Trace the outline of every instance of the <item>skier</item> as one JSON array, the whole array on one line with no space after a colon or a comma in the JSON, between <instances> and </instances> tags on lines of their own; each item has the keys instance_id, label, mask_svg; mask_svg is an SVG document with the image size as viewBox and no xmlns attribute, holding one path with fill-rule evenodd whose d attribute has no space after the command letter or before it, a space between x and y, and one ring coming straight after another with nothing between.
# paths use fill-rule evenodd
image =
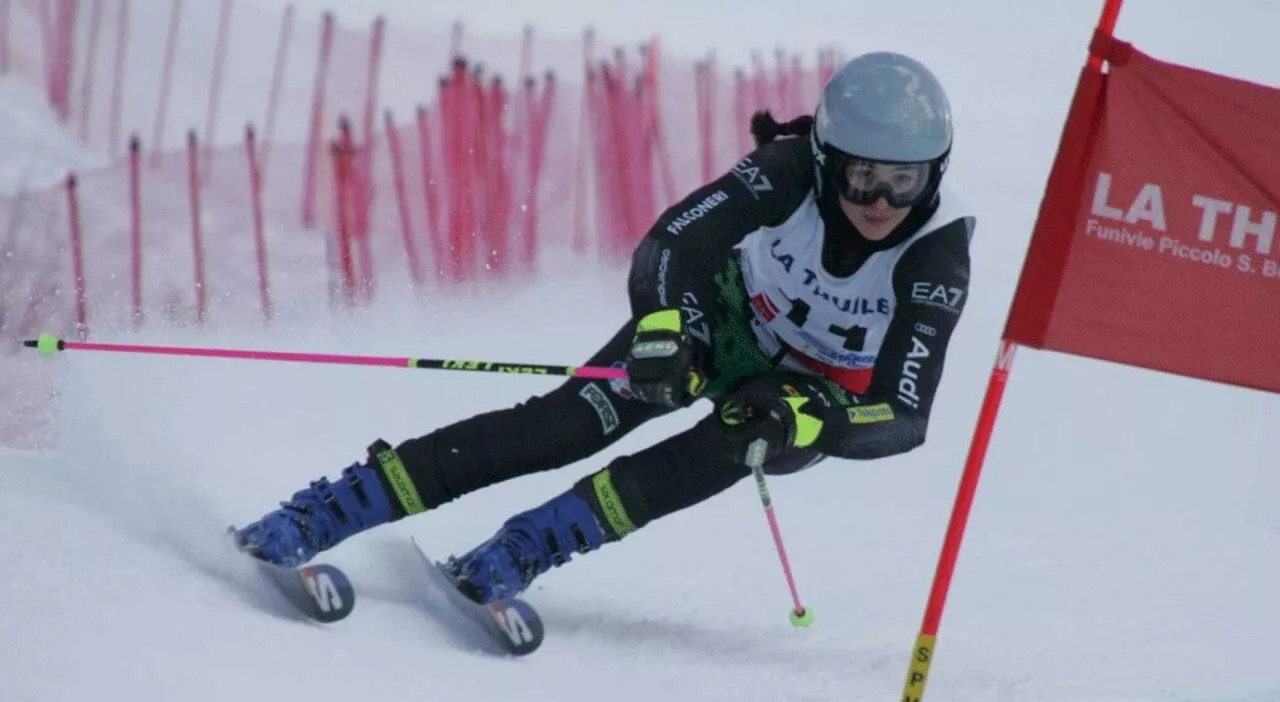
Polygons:
<instances>
[{"instance_id":1,"label":"skier","mask_svg":"<svg viewBox=\"0 0 1280 702\"><path fill-rule=\"evenodd\" d=\"M662 213L634 252L628 283L632 316L587 363L627 368L628 382L569 379L554 390L508 408L477 415L394 446L380 439L369 446L367 461L349 466L335 482L322 478L236 534L243 550L282 567L296 567L359 532L435 508L491 484L584 460L655 417L709 398L714 410L691 428L631 455L620 456L551 500L508 519L491 539L446 563L446 570L469 598L482 603L519 594L540 574L628 535L656 519L706 500L751 474L752 461L760 461L767 474L788 474L828 458L873 459L905 452L922 444L950 337L960 317L968 290L969 243L976 222L942 183L952 144L950 102L935 75L919 61L898 53L878 52L855 57L833 73L814 113L780 124L767 112L757 112L750 125L758 147L727 172Z\"/></svg>"}]
</instances>

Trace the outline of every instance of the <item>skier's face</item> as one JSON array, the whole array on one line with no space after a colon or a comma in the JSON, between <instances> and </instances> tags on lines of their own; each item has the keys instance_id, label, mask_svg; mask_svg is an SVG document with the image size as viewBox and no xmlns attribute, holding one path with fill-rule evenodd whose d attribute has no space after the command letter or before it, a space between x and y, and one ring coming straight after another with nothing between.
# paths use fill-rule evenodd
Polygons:
<instances>
[{"instance_id":1,"label":"skier's face","mask_svg":"<svg viewBox=\"0 0 1280 702\"><path fill-rule=\"evenodd\" d=\"M857 158L848 158L842 165L843 179L839 181L841 206L846 215L864 237L872 242L884 239L905 219L912 205L922 197L927 185L930 165L926 163L903 164L878 162Z\"/></svg>"},{"instance_id":2,"label":"skier's face","mask_svg":"<svg viewBox=\"0 0 1280 702\"><path fill-rule=\"evenodd\" d=\"M883 196L870 205L857 205L841 197L839 202L844 213L862 236L871 241L879 241L885 239L910 213L911 207L897 208L891 207Z\"/></svg>"}]
</instances>

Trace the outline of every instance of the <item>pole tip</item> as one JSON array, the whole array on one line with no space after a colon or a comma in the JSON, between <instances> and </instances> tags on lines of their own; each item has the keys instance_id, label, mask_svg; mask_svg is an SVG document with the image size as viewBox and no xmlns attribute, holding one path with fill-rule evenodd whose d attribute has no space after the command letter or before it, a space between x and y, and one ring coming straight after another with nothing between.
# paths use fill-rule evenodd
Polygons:
<instances>
[{"instance_id":1,"label":"pole tip","mask_svg":"<svg viewBox=\"0 0 1280 702\"><path fill-rule=\"evenodd\" d=\"M791 610L789 614L792 626L798 628L807 628L813 624L813 615L810 608L806 607L799 610Z\"/></svg>"},{"instance_id":2,"label":"pole tip","mask_svg":"<svg viewBox=\"0 0 1280 702\"><path fill-rule=\"evenodd\" d=\"M42 333L36 340L23 342L25 346L36 348L42 356L51 356L63 348L62 342L56 337L48 333Z\"/></svg>"}]
</instances>

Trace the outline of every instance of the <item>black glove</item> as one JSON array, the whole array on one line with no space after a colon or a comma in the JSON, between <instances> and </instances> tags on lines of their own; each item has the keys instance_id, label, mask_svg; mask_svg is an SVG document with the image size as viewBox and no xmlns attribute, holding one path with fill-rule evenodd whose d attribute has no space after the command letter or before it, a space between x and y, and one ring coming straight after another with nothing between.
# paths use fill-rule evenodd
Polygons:
<instances>
[{"instance_id":1,"label":"black glove","mask_svg":"<svg viewBox=\"0 0 1280 702\"><path fill-rule=\"evenodd\" d=\"M642 401L675 408L682 407L701 393L705 385L705 378L694 366L694 350L690 344L679 309L664 309L646 315L639 320L634 338L626 359L629 382L633 394Z\"/></svg>"},{"instance_id":2,"label":"black glove","mask_svg":"<svg viewBox=\"0 0 1280 702\"><path fill-rule=\"evenodd\" d=\"M779 374L755 377L721 399L718 409L725 449L733 459L751 467L763 466L766 461L789 449L811 447L817 440L823 428L821 407L829 406L831 402L821 387L802 376Z\"/></svg>"}]
</instances>

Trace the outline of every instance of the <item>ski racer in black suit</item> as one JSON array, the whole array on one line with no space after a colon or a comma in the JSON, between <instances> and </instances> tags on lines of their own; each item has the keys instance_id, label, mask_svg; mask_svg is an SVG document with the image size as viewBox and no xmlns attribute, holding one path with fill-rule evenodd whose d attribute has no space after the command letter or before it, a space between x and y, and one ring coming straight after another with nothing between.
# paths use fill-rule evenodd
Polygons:
<instances>
[{"instance_id":1,"label":"ski racer in black suit","mask_svg":"<svg viewBox=\"0 0 1280 702\"><path fill-rule=\"evenodd\" d=\"M664 211L636 249L628 279L631 315L587 364L626 366L628 382L570 379L552 391L507 408L487 412L392 446L381 439L369 447L368 459L345 469L338 480L317 479L276 510L238 531L241 547L265 561L294 568L360 531L438 507L489 485L586 459L649 420L708 398L714 410L691 428L599 468L556 497L508 519L492 538L447 564L460 589L479 602L517 595L552 567L626 537L656 519L698 504L748 476L755 461L769 474L795 473L829 457L869 460L910 451L926 440L930 408L941 379L949 340L964 308L969 283L969 244L976 221L943 182L952 144L951 112L945 90L926 66L900 53L878 52L853 58L830 77L815 112L780 125L767 111L755 114L751 127L759 147L722 175Z\"/></svg>"}]
</instances>

